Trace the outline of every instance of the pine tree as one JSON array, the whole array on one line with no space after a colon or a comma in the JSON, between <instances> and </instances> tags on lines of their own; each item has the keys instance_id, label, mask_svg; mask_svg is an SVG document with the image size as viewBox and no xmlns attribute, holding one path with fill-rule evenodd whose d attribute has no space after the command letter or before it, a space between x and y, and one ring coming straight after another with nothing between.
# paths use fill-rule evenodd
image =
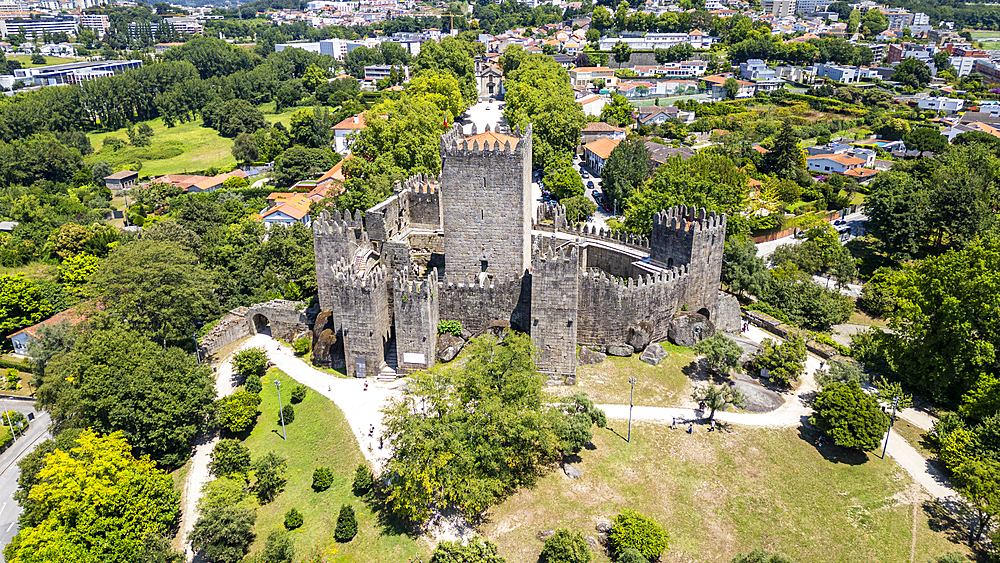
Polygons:
<instances>
[{"instance_id":1,"label":"pine tree","mask_svg":"<svg viewBox=\"0 0 1000 563\"><path fill-rule=\"evenodd\" d=\"M354 508L350 505L342 505L339 513L335 530L335 538L337 542L344 543L351 541L357 533L357 523Z\"/></svg>"}]
</instances>

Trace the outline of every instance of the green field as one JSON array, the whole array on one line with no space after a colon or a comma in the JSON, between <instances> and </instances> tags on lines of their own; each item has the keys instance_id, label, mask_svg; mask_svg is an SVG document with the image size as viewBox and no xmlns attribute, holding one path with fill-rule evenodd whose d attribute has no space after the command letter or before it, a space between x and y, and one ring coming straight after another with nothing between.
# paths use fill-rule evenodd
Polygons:
<instances>
[{"instance_id":1,"label":"green field","mask_svg":"<svg viewBox=\"0 0 1000 563\"><path fill-rule=\"evenodd\" d=\"M263 385L261 411L257 424L245 442L255 459L273 450L288 459L287 487L273 502L258 508L256 525L257 537L251 552L260 551L268 534L274 530L283 528L284 513L294 507L304 515L304 525L291 533L296 547L296 562L317 554L325 556L325 561L352 562L405 562L417 552L426 560L430 550L427 544L382 526L368 507L351 492L355 467L363 460L358 444L341 412L332 401L310 390L303 402L295 406L295 421L287 425L288 442L282 441L274 379L282 381L282 400L287 404L294 381L278 370L272 370L262 380ZM357 512L360 533L348 544L337 544L332 537L341 504L352 504ZM321 466L330 467L336 475L334 486L319 494L311 488L313 469Z\"/></svg>"},{"instance_id":2,"label":"green field","mask_svg":"<svg viewBox=\"0 0 1000 563\"><path fill-rule=\"evenodd\" d=\"M1000 41L984 41L980 43L982 49L993 50L1000 49Z\"/></svg>"},{"instance_id":3,"label":"green field","mask_svg":"<svg viewBox=\"0 0 1000 563\"><path fill-rule=\"evenodd\" d=\"M566 527L596 538L595 525L600 518L611 518L624 508L633 508L658 520L670 534L670 545L660 561L681 562L728 563L735 555L761 548L781 552L794 561L813 563L918 563L951 551L968 552L949 523L934 522L935 532L929 523L929 505L906 503L913 493L910 478L891 460L830 447L819 450L811 444L815 436L797 429L774 430L733 427L727 432L708 433L701 427L693 435L661 425L633 423L631 444L624 441L625 421L613 421L608 429L596 432L593 451L584 450L574 464L584 473L581 479L573 482L557 470L543 478L534 489L522 490L489 512L485 532L509 563L534 563L543 545L534 536L544 529ZM610 561L603 552L594 557L597 563Z\"/></svg>"},{"instance_id":4,"label":"green field","mask_svg":"<svg viewBox=\"0 0 1000 563\"><path fill-rule=\"evenodd\" d=\"M71 58L47 56L45 57L46 61L44 65L31 64L31 55L15 55L7 57L8 60L14 60L20 62L23 68L30 68L75 62L84 60L80 58Z\"/></svg>"},{"instance_id":5,"label":"green field","mask_svg":"<svg viewBox=\"0 0 1000 563\"><path fill-rule=\"evenodd\" d=\"M125 129L109 132L92 133L88 135L95 152L84 159L88 167L101 160L109 162L115 170L130 168L133 163L141 163L140 177L149 178L170 174L190 174L213 168L221 169L235 166L236 162L231 153L233 140L220 136L214 129L203 127L200 118L192 122L180 123L173 127L166 127L161 118L147 122L154 131L151 147L136 147L128 146L115 152L102 149L105 138L116 137L127 143L128 137ZM293 113L300 108L290 109L277 115L273 113L274 103L259 106L266 119L273 123L281 122L287 126Z\"/></svg>"}]
</instances>

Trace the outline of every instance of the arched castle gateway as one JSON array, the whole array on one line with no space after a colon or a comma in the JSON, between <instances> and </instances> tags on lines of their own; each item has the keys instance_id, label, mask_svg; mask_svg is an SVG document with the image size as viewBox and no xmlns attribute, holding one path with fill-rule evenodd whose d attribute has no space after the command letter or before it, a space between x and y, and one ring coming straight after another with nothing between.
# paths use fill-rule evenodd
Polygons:
<instances>
[{"instance_id":1,"label":"arched castle gateway","mask_svg":"<svg viewBox=\"0 0 1000 563\"><path fill-rule=\"evenodd\" d=\"M473 335L501 325L529 333L541 352L538 368L553 382L574 383L578 345L606 347L625 343L635 331L647 332L653 341L664 340L681 316L690 327L689 316L698 311L721 329L734 330L739 326L739 308L734 299L718 291L727 217L680 206L655 215L650 239L569 225L561 205L542 205L535 213L531 195L532 126L523 131L491 130L466 136L458 125L441 137L442 172L439 179L416 176L397 186L394 195L362 214L323 213L313 225L320 313L314 334L326 334L325 349L314 351L314 357L354 376L405 373L434 365L438 320L457 320Z\"/></svg>"}]
</instances>

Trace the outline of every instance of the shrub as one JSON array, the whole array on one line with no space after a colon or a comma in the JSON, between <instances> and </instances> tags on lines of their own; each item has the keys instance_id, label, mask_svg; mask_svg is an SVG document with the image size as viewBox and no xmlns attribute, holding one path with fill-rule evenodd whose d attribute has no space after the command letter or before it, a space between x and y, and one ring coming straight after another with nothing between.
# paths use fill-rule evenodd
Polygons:
<instances>
[{"instance_id":1,"label":"shrub","mask_svg":"<svg viewBox=\"0 0 1000 563\"><path fill-rule=\"evenodd\" d=\"M220 426L234 433L244 432L252 427L256 419L261 398L258 394L245 391L237 391L232 395L216 402L217 416Z\"/></svg>"},{"instance_id":2,"label":"shrub","mask_svg":"<svg viewBox=\"0 0 1000 563\"><path fill-rule=\"evenodd\" d=\"M565 529L558 529L555 534L546 540L538 560L541 563L589 563L592 557L585 539L579 532L571 532Z\"/></svg>"},{"instance_id":3,"label":"shrub","mask_svg":"<svg viewBox=\"0 0 1000 563\"><path fill-rule=\"evenodd\" d=\"M270 452L255 462L254 467L257 481L254 487L256 493L262 504L269 502L275 498L284 488L287 482L285 472L287 465L285 458L273 452Z\"/></svg>"},{"instance_id":4,"label":"shrub","mask_svg":"<svg viewBox=\"0 0 1000 563\"><path fill-rule=\"evenodd\" d=\"M285 424L289 424L293 422L295 417L294 407L290 404L283 406L281 411L282 417Z\"/></svg>"},{"instance_id":5,"label":"shrub","mask_svg":"<svg viewBox=\"0 0 1000 563\"><path fill-rule=\"evenodd\" d=\"M342 505L339 513L335 530L335 538L337 542L344 543L351 541L355 536L357 532L357 523L354 508L350 505Z\"/></svg>"},{"instance_id":6,"label":"shrub","mask_svg":"<svg viewBox=\"0 0 1000 563\"><path fill-rule=\"evenodd\" d=\"M246 378L254 375L258 377L264 376L268 361L266 351L262 348L249 348L241 351L234 355L232 363L235 371Z\"/></svg>"},{"instance_id":7,"label":"shrub","mask_svg":"<svg viewBox=\"0 0 1000 563\"><path fill-rule=\"evenodd\" d=\"M452 320L441 320L438 325L438 334L450 334L461 337L462 332L462 327L460 321Z\"/></svg>"},{"instance_id":8,"label":"shrub","mask_svg":"<svg viewBox=\"0 0 1000 563\"><path fill-rule=\"evenodd\" d=\"M297 385L292 389L291 397L292 403L299 403L303 401L306 395L307 391L306 386L302 385Z\"/></svg>"},{"instance_id":9,"label":"shrub","mask_svg":"<svg viewBox=\"0 0 1000 563\"><path fill-rule=\"evenodd\" d=\"M301 527L303 524L303 517L301 513L294 508L293 508L286 512L284 519L284 525L286 529L291 530Z\"/></svg>"},{"instance_id":10,"label":"shrub","mask_svg":"<svg viewBox=\"0 0 1000 563\"><path fill-rule=\"evenodd\" d=\"M616 563L650 563L640 552L633 548L625 548L618 556Z\"/></svg>"},{"instance_id":11,"label":"shrub","mask_svg":"<svg viewBox=\"0 0 1000 563\"><path fill-rule=\"evenodd\" d=\"M262 555L262 561L268 563L292 563L295 555L293 543L287 532L281 530L277 530L268 535Z\"/></svg>"},{"instance_id":12,"label":"shrub","mask_svg":"<svg viewBox=\"0 0 1000 563\"><path fill-rule=\"evenodd\" d=\"M372 492L374 487L374 476L371 470L367 464L361 462L356 469L353 484L353 492L359 497L364 498Z\"/></svg>"},{"instance_id":13,"label":"shrub","mask_svg":"<svg viewBox=\"0 0 1000 563\"><path fill-rule=\"evenodd\" d=\"M323 467L314 469L312 487L316 492L327 490L333 483L334 475L331 469Z\"/></svg>"},{"instance_id":14,"label":"shrub","mask_svg":"<svg viewBox=\"0 0 1000 563\"><path fill-rule=\"evenodd\" d=\"M8 426L12 424L16 429L20 430L27 426L26 418L22 413L12 410L8 410L0 414L0 418L3 426Z\"/></svg>"},{"instance_id":15,"label":"shrub","mask_svg":"<svg viewBox=\"0 0 1000 563\"><path fill-rule=\"evenodd\" d=\"M736 556L732 561L732 563L792 563L792 561L781 555L757 549L749 554Z\"/></svg>"},{"instance_id":16,"label":"shrub","mask_svg":"<svg viewBox=\"0 0 1000 563\"><path fill-rule=\"evenodd\" d=\"M261 379L256 376L250 376L245 379L244 384L244 390L251 393L259 394L262 390L262 386Z\"/></svg>"},{"instance_id":17,"label":"shrub","mask_svg":"<svg viewBox=\"0 0 1000 563\"><path fill-rule=\"evenodd\" d=\"M304 336L294 340L293 345L293 349L295 354L299 356L305 355L310 351L311 345L311 341L308 337Z\"/></svg>"},{"instance_id":18,"label":"shrub","mask_svg":"<svg viewBox=\"0 0 1000 563\"><path fill-rule=\"evenodd\" d=\"M822 432L832 437L837 445L844 447L870 451L877 449L890 421L888 415L882 411L876 398L864 392L857 381L849 381L845 383L833 382L826 386L816 397L813 404L815 414L808 420Z\"/></svg>"},{"instance_id":19,"label":"shrub","mask_svg":"<svg viewBox=\"0 0 1000 563\"><path fill-rule=\"evenodd\" d=\"M217 477L229 476L235 474L244 474L249 470L251 463L251 457L249 449L237 440L233 439L222 439L216 445L211 453L209 467L210 472Z\"/></svg>"},{"instance_id":20,"label":"shrub","mask_svg":"<svg viewBox=\"0 0 1000 563\"><path fill-rule=\"evenodd\" d=\"M612 553L618 554L629 548L635 549L648 561L656 560L668 546L669 535L655 521L632 510L628 509L615 517L612 528L608 535L608 543Z\"/></svg>"},{"instance_id":21,"label":"shrub","mask_svg":"<svg viewBox=\"0 0 1000 563\"><path fill-rule=\"evenodd\" d=\"M505 559L498 554L497 546L488 540L484 540L478 535L472 537L466 545L459 542L443 541L439 542L431 556L430 563L506 563Z\"/></svg>"}]
</instances>

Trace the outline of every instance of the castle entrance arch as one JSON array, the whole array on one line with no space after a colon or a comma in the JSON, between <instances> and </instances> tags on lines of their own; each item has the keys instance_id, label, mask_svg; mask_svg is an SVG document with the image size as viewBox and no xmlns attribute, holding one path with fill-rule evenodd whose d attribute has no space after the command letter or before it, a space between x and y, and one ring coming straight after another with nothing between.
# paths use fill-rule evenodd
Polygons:
<instances>
[{"instance_id":1,"label":"castle entrance arch","mask_svg":"<svg viewBox=\"0 0 1000 563\"><path fill-rule=\"evenodd\" d=\"M252 326L255 334L262 334L271 335L271 328L269 319L263 314L257 313L252 316Z\"/></svg>"}]
</instances>

